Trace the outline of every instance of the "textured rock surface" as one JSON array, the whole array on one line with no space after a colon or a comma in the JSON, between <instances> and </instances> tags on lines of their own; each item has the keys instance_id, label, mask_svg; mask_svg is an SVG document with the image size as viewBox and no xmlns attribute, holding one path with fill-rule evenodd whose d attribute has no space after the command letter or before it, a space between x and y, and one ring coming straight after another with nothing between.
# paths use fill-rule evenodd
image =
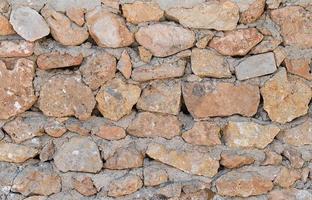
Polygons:
<instances>
[{"instance_id":1,"label":"textured rock surface","mask_svg":"<svg viewBox=\"0 0 312 200\"><path fill-rule=\"evenodd\" d=\"M11 35L15 33L14 29L13 28L8 19L4 16L0 14L0 36Z\"/></svg>"},{"instance_id":2,"label":"textured rock surface","mask_svg":"<svg viewBox=\"0 0 312 200\"><path fill-rule=\"evenodd\" d=\"M38 154L38 150L35 149L27 146L10 143L6 143L2 142L0 144L0 161L9 162L20 163L24 162L29 159L34 157Z\"/></svg>"},{"instance_id":3,"label":"textured rock surface","mask_svg":"<svg viewBox=\"0 0 312 200\"><path fill-rule=\"evenodd\" d=\"M50 52L52 53L41 54L39 57L38 55L37 64L40 69L46 70L58 68L62 68L66 67L77 66L81 64L83 60L83 56L81 54L76 56L71 55L66 53L63 54L58 52Z\"/></svg>"},{"instance_id":4,"label":"textured rock surface","mask_svg":"<svg viewBox=\"0 0 312 200\"><path fill-rule=\"evenodd\" d=\"M3 40L5 41L0 41L0 58L7 57L24 57L32 55L34 51L34 43L29 42L22 40L15 40L7 41Z\"/></svg>"}]
</instances>

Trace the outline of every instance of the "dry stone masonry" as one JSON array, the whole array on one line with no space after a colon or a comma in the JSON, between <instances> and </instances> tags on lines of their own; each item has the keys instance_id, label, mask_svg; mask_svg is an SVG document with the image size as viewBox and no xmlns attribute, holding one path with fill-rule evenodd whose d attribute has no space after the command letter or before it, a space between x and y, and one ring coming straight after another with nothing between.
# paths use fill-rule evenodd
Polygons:
<instances>
[{"instance_id":1,"label":"dry stone masonry","mask_svg":"<svg viewBox=\"0 0 312 200\"><path fill-rule=\"evenodd\" d=\"M307 0L0 0L0 200L312 200L312 0Z\"/></svg>"}]
</instances>

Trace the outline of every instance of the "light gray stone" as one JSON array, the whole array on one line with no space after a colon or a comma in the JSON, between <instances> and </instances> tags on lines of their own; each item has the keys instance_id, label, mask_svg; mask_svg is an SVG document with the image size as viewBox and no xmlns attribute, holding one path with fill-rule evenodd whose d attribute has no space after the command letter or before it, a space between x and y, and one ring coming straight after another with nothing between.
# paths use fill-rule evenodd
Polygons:
<instances>
[{"instance_id":1,"label":"light gray stone","mask_svg":"<svg viewBox=\"0 0 312 200\"><path fill-rule=\"evenodd\" d=\"M272 52L268 52L270 53L261 54L249 57L244 60L237 66L235 70L236 74L238 80L245 80L247 79L265 75L270 74L276 71L277 70L275 62L274 54Z\"/></svg>"},{"instance_id":2,"label":"light gray stone","mask_svg":"<svg viewBox=\"0 0 312 200\"><path fill-rule=\"evenodd\" d=\"M80 8L87 11L92 10L96 7L99 6L101 6L101 0L48 0L48 5L54 8L56 11L65 12L66 10L74 5L75 7Z\"/></svg>"},{"instance_id":3,"label":"light gray stone","mask_svg":"<svg viewBox=\"0 0 312 200\"><path fill-rule=\"evenodd\" d=\"M186 8L190 8L197 4L205 2L205 0L155 0L153 1L157 2L160 7L165 10L170 8L181 7Z\"/></svg>"}]
</instances>

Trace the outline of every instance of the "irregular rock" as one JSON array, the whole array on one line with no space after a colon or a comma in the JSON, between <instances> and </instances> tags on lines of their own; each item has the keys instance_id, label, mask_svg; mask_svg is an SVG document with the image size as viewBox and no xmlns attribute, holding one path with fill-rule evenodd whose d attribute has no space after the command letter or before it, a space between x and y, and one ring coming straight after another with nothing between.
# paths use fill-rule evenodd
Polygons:
<instances>
[{"instance_id":1,"label":"irregular rock","mask_svg":"<svg viewBox=\"0 0 312 200\"><path fill-rule=\"evenodd\" d=\"M67 1L59 0L50 0L47 2L49 6L53 7L56 11L63 12L67 11L66 10L74 5L75 5L76 8L82 9L88 11L92 10L97 7L100 6L101 6L101 0L91 0L93 1L85 0L65 0Z\"/></svg>"},{"instance_id":2,"label":"irregular rock","mask_svg":"<svg viewBox=\"0 0 312 200\"><path fill-rule=\"evenodd\" d=\"M18 163L22 163L29 159L34 157L38 154L38 150L37 150L34 148L22 145L15 144L11 143L8 143L0 142L0 161Z\"/></svg>"},{"instance_id":3,"label":"irregular rock","mask_svg":"<svg viewBox=\"0 0 312 200\"><path fill-rule=\"evenodd\" d=\"M25 57L30 56L33 54L34 50L34 43L22 40L13 40L9 41L0 41L0 58L7 57Z\"/></svg>"},{"instance_id":4,"label":"irregular rock","mask_svg":"<svg viewBox=\"0 0 312 200\"><path fill-rule=\"evenodd\" d=\"M269 143L271 143L280 130L277 126L273 125L263 125L257 124L253 122L229 122L228 124L223 131L223 140L224 138L226 144L230 147L257 148L262 149L266 147Z\"/></svg>"},{"instance_id":5,"label":"irregular rock","mask_svg":"<svg viewBox=\"0 0 312 200\"><path fill-rule=\"evenodd\" d=\"M275 48L273 52L274 52L276 64L277 66L281 66L280 65L284 60L287 56L286 51L285 53L284 49L280 46L278 47L276 49Z\"/></svg>"},{"instance_id":6,"label":"irregular rock","mask_svg":"<svg viewBox=\"0 0 312 200\"><path fill-rule=\"evenodd\" d=\"M294 184L295 182L301 178L301 174L299 170L293 169L289 169L283 166L279 174L274 181L274 184L279 185L279 186L284 188L288 188Z\"/></svg>"},{"instance_id":7,"label":"irregular rock","mask_svg":"<svg viewBox=\"0 0 312 200\"><path fill-rule=\"evenodd\" d=\"M40 161L44 162L47 161L52 160L55 152L55 147L53 141L53 140L50 141L46 143L48 144L45 144L45 145L42 149L39 156L40 160Z\"/></svg>"},{"instance_id":8,"label":"irregular rock","mask_svg":"<svg viewBox=\"0 0 312 200\"><path fill-rule=\"evenodd\" d=\"M76 66L81 64L83 60L83 56L80 54L76 56L66 53L54 52L50 52L52 53L47 53L39 55L37 59L37 64L40 69L47 70L51 69L68 67L72 66Z\"/></svg>"},{"instance_id":9,"label":"irregular rock","mask_svg":"<svg viewBox=\"0 0 312 200\"><path fill-rule=\"evenodd\" d=\"M45 200L48 198L45 196L33 196L29 197L24 199L25 200Z\"/></svg>"},{"instance_id":10,"label":"irregular rock","mask_svg":"<svg viewBox=\"0 0 312 200\"><path fill-rule=\"evenodd\" d=\"M207 47L205 46L207 46L209 41L214 37L214 33L212 32L209 33L205 36L197 40L196 45L196 47L203 49Z\"/></svg>"},{"instance_id":11,"label":"irregular rock","mask_svg":"<svg viewBox=\"0 0 312 200\"><path fill-rule=\"evenodd\" d=\"M86 58L85 62L81 65L80 70L82 74L83 78L83 80L92 90L96 90L97 89L102 85L109 80L113 79L115 77L116 67L116 58L111 55L107 53L103 52L104 53L99 53L93 54L89 57Z\"/></svg>"},{"instance_id":12,"label":"irregular rock","mask_svg":"<svg viewBox=\"0 0 312 200\"><path fill-rule=\"evenodd\" d=\"M301 48L312 48L312 35L311 31L312 21L310 20L312 16L311 12L307 11L303 8L299 6L288 6L283 8L282 8L271 11L271 19L280 26L281 30L281 35L283 36L284 44L289 45L295 46Z\"/></svg>"},{"instance_id":13,"label":"irregular rock","mask_svg":"<svg viewBox=\"0 0 312 200\"><path fill-rule=\"evenodd\" d=\"M168 178L168 176L167 172L159 167L153 166L147 166L149 167L144 167L144 172L143 170L144 176L144 185L147 186L156 186L161 184L167 182Z\"/></svg>"},{"instance_id":14,"label":"irregular rock","mask_svg":"<svg viewBox=\"0 0 312 200\"><path fill-rule=\"evenodd\" d=\"M153 56L151 52L142 46L140 46L138 47L140 59L145 63L149 63L151 60L152 56Z\"/></svg>"},{"instance_id":15,"label":"irregular rock","mask_svg":"<svg viewBox=\"0 0 312 200\"><path fill-rule=\"evenodd\" d=\"M193 28L207 29L224 30L232 30L236 28L239 17L239 9L237 5L231 1L226 0L222 2L214 1L206 3L199 4L191 8L173 8L166 10L166 14L169 18L173 18L181 24L186 27Z\"/></svg>"},{"instance_id":16,"label":"irregular rock","mask_svg":"<svg viewBox=\"0 0 312 200\"><path fill-rule=\"evenodd\" d=\"M45 133L43 128L46 121L45 117L39 113L29 112L26 113L17 117L13 120L5 124L3 127L7 134L9 134L12 139L15 143L19 143L37 136L41 136Z\"/></svg>"},{"instance_id":17,"label":"irregular rock","mask_svg":"<svg viewBox=\"0 0 312 200\"><path fill-rule=\"evenodd\" d=\"M229 67L229 65L224 57L212 50L206 49L198 49L196 48L192 50L191 61L191 65L193 73L199 76L206 77L222 78L226 78L231 77L231 73Z\"/></svg>"},{"instance_id":18,"label":"irregular rock","mask_svg":"<svg viewBox=\"0 0 312 200\"><path fill-rule=\"evenodd\" d=\"M136 81L142 82L147 81L158 79L164 79L180 77L184 75L185 67L187 62L183 60L179 60L175 62L166 62L162 64L158 65L151 66L149 65L144 66L135 68L132 72L131 78Z\"/></svg>"},{"instance_id":19,"label":"irregular rock","mask_svg":"<svg viewBox=\"0 0 312 200\"><path fill-rule=\"evenodd\" d=\"M189 30L176 25L168 24L163 24L159 23L142 27L136 32L135 37L137 42L141 45L147 49L155 56L160 57L164 57L172 55L188 48L192 47L195 41L195 34Z\"/></svg>"},{"instance_id":20,"label":"irregular rock","mask_svg":"<svg viewBox=\"0 0 312 200\"><path fill-rule=\"evenodd\" d=\"M188 173L196 175L212 177L218 172L219 165L218 161L213 159L210 155L206 153L202 153L195 151L187 151L174 149L170 149L160 144L152 143L148 145L146 153L149 157L164 163L172 166Z\"/></svg>"},{"instance_id":21,"label":"irregular rock","mask_svg":"<svg viewBox=\"0 0 312 200\"><path fill-rule=\"evenodd\" d=\"M312 199L312 195L309 191L305 190L300 190L293 188L290 189L274 190L270 192L268 196L269 200L285 200L283 199L292 200L308 200Z\"/></svg>"},{"instance_id":22,"label":"irregular rock","mask_svg":"<svg viewBox=\"0 0 312 200\"><path fill-rule=\"evenodd\" d=\"M153 82L145 87L143 90L141 95L137 103L137 109L153 112L156 112L176 115L179 114L181 103L181 83L182 82L173 80L171 81L157 81Z\"/></svg>"},{"instance_id":23,"label":"irregular rock","mask_svg":"<svg viewBox=\"0 0 312 200\"><path fill-rule=\"evenodd\" d=\"M288 148L283 151L283 155L290 161L291 167L296 168L302 168L302 167L304 164L304 160L302 158L302 154L295 149L291 148Z\"/></svg>"},{"instance_id":24,"label":"irregular rock","mask_svg":"<svg viewBox=\"0 0 312 200\"><path fill-rule=\"evenodd\" d=\"M105 83L97 94L96 99L98 103L98 108L102 115L107 118L116 121L126 115L131 113L132 108L137 102L140 96L141 90L138 86L132 84L128 84L119 79L114 79Z\"/></svg>"},{"instance_id":25,"label":"irregular rock","mask_svg":"<svg viewBox=\"0 0 312 200\"><path fill-rule=\"evenodd\" d=\"M10 20L10 22L17 33L26 40L30 41L34 41L49 35L50 31L49 27L48 25L40 14L36 11L28 7L18 7L20 8L13 9L11 13Z\"/></svg>"},{"instance_id":26,"label":"irregular rock","mask_svg":"<svg viewBox=\"0 0 312 200\"><path fill-rule=\"evenodd\" d=\"M269 9L277 9L282 2L282 0L267 0L266 3Z\"/></svg>"},{"instance_id":27,"label":"irregular rock","mask_svg":"<svg viewBox=\"0 0 312 200\"><path fill-rule=\"evenodd\" d=\"M3 36L15 34L15 32L13 28L8 19L4 16L0 14L0 36Z\"/></svg>"},{"instance_id":28,"label":"irregular rock","mask_svg":"<svg viewBox=\"0 0 312 200\"><path fill-rule=\"evenodd\" d=\"M89 35L88 30L84 27L80 27L77 25L71 22L64 14L58 12L48 7L46 7L41 10L42 15L45 19L50 27L51 34L55 40L61 43L62 45L73 46L82 44L84 41L88 39Z\"/></svg>"},{"instance_id":29,"label":"irregular rock","mask_svg":"<svg viewBox=\"0 0 312 200\"><path fill-rule=\"evenodd\" d=\"M220 164L227 168L231 169L236 168L237 168L241 167L245 165L249 165L255 162L255 160L254 158L247 155L241 155L234 152L229 151L225 151L221 153L221 157Z\"/></svg>"},{"instance_id":30,"label":"irregular rock","mask_svg":"<svg viewBox=\"0 0 312 200\"><path fill-rule=\"evenodd\" d=\"M158 114L146 112L142 112L137 114L136 118L130 124L127 129L128 134L138 137L162 137L167 139L171 139L175 136L180 135L181 125L181 124L177 117L172 115L168 115Z\"/></svg>"},{"instance_id":31,"label":"irregular rock","mask_svg":"<svg viewBox=\"0 0 312 200\"><path fill-rule=\"evenodd\" d=\"M117 197L127 195L133 193L142 187L143 185L142 181L139 176L128 174L130 175L126 175L118 179L112 181L109 186L108 192L108 196L115 197Z\"/></svg>"},{"instance_id":32,"label":"irregular rock","mask_svg":"<svg viewBox=\"0 0 312 200\"><path fill-rule=\"evenodd\" d=\"M244 80L269 74L273 73L277 70L275 62L274 54L270 52L268 53L255 55L249 57L244 60L235 68L236 76L238 80Z\"/></svg>"},{"instance_id":33,"label":"irregular rock","mask_svg":"<svg viewBox=\"0 0 312 200\"><path fill-rule=\"evenodd\" d=\"M201 3L205 2L205 0L153 0L158 3L158 4L163 10L167 10L174 7L175 7L192 8L194 6Z\"/></svg>"},{"instance_id":34,"label":"irregular rock","mask_svg":"<svg viewBox=\"0 0 312 200\"><path fill-rule=\"evenodd\" d=\"M91 113L96 103L94 97L90 88L85 85L81 82L80 76L66 75L61 74L51 77L41 88L39 100L39 108L46 116L61 117L74 116L82 120L88 119L91 115Z\"/></svg>"},{"instance_id":35,"label":"irregular rock","mask_svg":"<svg viewBox=\"0 0 312 200\"><path fill-rule=\"evenodd\" d=\"M32 82L35 75L34 74L35 71L34 62L30 60L23 58L15 60L11 63L7 63L7 65L2 61L0 59L0 75L1 79L0 90L0 119L8 119L11 117L24 112L30 108L35 102L37 98L34 93L33 83Z\"/></svg>"},{"instance_id":36,"label":"irregular rock","mask_svg":"<svg viewBox=\"0 0 312 200\"><path fill-rule=\"evenodd\" d=\"M261 16L264 11L266 1L264 0L248 0L250 1L242 0L234 0L234 1L239 7L241 14L240 19L240 23L246 24L254 22Z\"/></svg>"},{"instance_id":37,"label":"irregular rock","mask_svg":"<svg viewBox=\"0 0 312 200\"><path fill-rule=\"evenodd\" d=\"M73 178L73 185L74 189L80 193L81 194L85 196L91 196L96 194L97 193L97 189L95 187L91 178L89 177L83 177L82 181L75 178Z\"/></svg>"},{"instance_id":38,"label":"irregular rock","mask_svg":"<svg viewBox=\"0 0 312 200\"><path fill-rule=\"evenodd\" d=\"M129 55L125 49L122 53L120 58L117 64L117 68L127 80L128 79L131 77L132 70L132 66L131 59Z\"/></svg>"},{"instance_id":39,"label":"irregular rock","mask_svg":"<svg viewBox=\"0 0 312 200\"><path fill-rule=\"evenodd\" d=\"M152 21L159 21L164 15L164 11L160 9L158 5L156 3L152 2L147 2L135 1L134 3L130 4L126 4L122 5L123 16L125 17L128 22L135 24Z\"/></svg>"},{"instance_id":40,"label":"irregular rock","mask_svg":"<svg viewBox=\"0 0 312 200\"><path fill-rule=\"evenodd\" d=\"M62 120L52 119L50 118L44 126L44 131L49 135L53 137L61 137L67 130L65 126L61 121Z\"/></svg>"},{"instance_id":41,"label":"irregular rock","mask_svg":"<svg viewBox=\"0 0 312 200\"><path fill-rule=\"evenodd\" d=\"M104 10L98 9L94 9L94 10L86 14L86 19L89 31L92 38L94 39L98 46L103 47L109 47L114 48L125 47L131 45L134 41L133 33L129 31L124 21L124 19L117 15Z\"/></svg>"},{"instance_id":42,"label":"irregular rock","mask_svg":"<svg viewBox=\"0 0 312 200\"><path fill-rule=\"evenodd\" d=\"M247 84L243 84L235 85L231 83L221 83L213 84L209 82L184 82L182 86L182 90L184 99L188 110L194 118L203 118L215 116L229 116L235 114L240 114L246 116L252 116L256 113L259 104L260 98L259 90L257 86Z\"/></svg>"},{"instance_id":43,"label":"irregular rock","mask_svg":"<svg viewBox=\"0 0 312 200\"><path fill-rule=\"evenodd\" d=\"M257 29L253 28L249 28L247 29L240 29L233 31L226 32L223 37L215 37L210 41L209 46L210 47L216 49L219 53L223 55L234 56L241 56L245 55L255 46L263 39L263 35L258 32Z\"/></svg>"},{"instance_id":44,"label":"irregular rock","mask_svg":"<svg viewBox=\"0 0 312 200\"><path fill-rule=\"evenodd\" d=\"M266 157L262 164L263 165L280 165L282 161L282 156L273 151L268 150L266 151L265 152Z\"/></svg>"},{"instance_id":45,"label":"irregular rock","mask_svg":"<svg viewBox=\"0 0 312 200\"><path fill-rule=\"evenodd\" d=\"M141 152L140 153L137 149L128 147L129 148L123 148L117 149L115 153L110 157L107 159L104 165L104 167L109 169L116 170L126 169L142 167L143 165L143 161L144 157Z\"/></svg>"},{"instance_id":46,"label":"irregular rock","mask_svg":"<svg viewBox=\"0 0 312 200\"><path fill-rule=\"evenodd\" d=\"M14 180L11 191L16 192L23 194L25 196L27 196L31 194L48 196L49 195L60 192L61 188L61 178L53 171L52 166L52 165L45 163L43 164L38 165L40 166L28 166L20 173L17 176Z\"/></svg>"},{"instance_id":47,"label":"irregular rock","mask_svg":"<svg viewBox=\"0 0 312 200\"><path fill-rule=\"evenodd\" d=\"M234 196L243 197L249 197L249 196L265 194L270 191L271 191L273 187L273 182L272 184L271 180L267 179L256 172L240 172L232 171L230 172L229 172L217 179L216 184L218 194L227 196L236 197Z\"/></svg>"},{"instance_id":48,"label":"irregular rock","mask_svg":"<svg viewBox=\"0 0 312 200\"><path fill-rule=\"evenodd\" d=\"M281 132L282 133L278 135L278 139L290 145L296 146L311 145L312 143L312 119L310 118L303 123L299 125L289 129L287 129Z\"/></svg>"},{"instance_id":49,"label":"irregular rock","mask_svg":"<svg viewBox=\"0 0 312 200\"><path fill-rule=\"evenodd\" d=\"M84 14L84 10L83 8L75 7L71 7L67 9L66 10L66 14L70 19L71 20L75 23L80 26L83 26L84 22L85 24Z\"/></svg>"},{"instance_id":50,"label":"irregular rock","mask_svg":"<svg viewBox=\"0 0 312 200\"><path fill-rule=\"evenodd\" d=\"M191 144L198 145L212 146L219 145L221 144L220 135L220 130L221 130L219 126L213 123L209 122L202 121L200 122L195 122L194 126L189 130L182 133L182 138L187 142Z\"/></svg>"},{"instance_id":51,"label":"irregular rock","mask_svg":"<svg viewBox=\"0 0 312 200\"><path fill-rule=\"evenodd\" d=\"M287 75L286 70L283 68L278 72L270 79L269 79L261 89L261 93L264 100L264 108L268 114L271 120L276 122L283 123L289 122L298 117L306 114L308 110L308 105L310 101L312 96L312 92L311 88L299 79L288 78Z\"/></svg>"},{"instance_id":52,"label":"irregular rock","mask_svg":"<svg viewBox=\"0 0 312 200\"><path fill-rule=\"evenodd\" d=\"M266 37L264 37L264 39L256 46L250 51L250 54L257 54L269 52L274 50L281 44L282 40L280 39L275 38L270 36Z\"/></svg>"},{"instance_id":53,"label":"irregular rock","mask_svg":"<svg viewBox=\"0 0 312 200\"><path fill-rule=\"evenodd\" d=\"M103 165L97 145L90 139L87 137L79 136L72 138L67 142L62 145L57 151L54 157L54 162L56 166L60 171L64 172L73 171L84 172L95 173L101 170Z\"/></svg>"},{"instance_id":54,"label":"irregular rock","mask_svg":"<svg viewBox=\"0 0 312 200\"><path fill-rule=\"evenodd\" d=\"M123 138L126 137L126 134L124 129L120 127L108 125L103 125L99 127L97 131L93 131L92 133L104 139L109 140L118 140Z\"/></svg>"},{"instance_id":55,"label":"irregular rock","mask_svg":"<svg viewBox=\"0 0 312 200\"><path fill-rule=\"evenodd\" d=\"M297 59L289 59L287 58L284 60L287 71L291 73L302 77L306 79L311 81L312 79L312 73L310 67L310 63L311 63L310 59L303 59L305 58Z\"/></svg>"}]
</instances>

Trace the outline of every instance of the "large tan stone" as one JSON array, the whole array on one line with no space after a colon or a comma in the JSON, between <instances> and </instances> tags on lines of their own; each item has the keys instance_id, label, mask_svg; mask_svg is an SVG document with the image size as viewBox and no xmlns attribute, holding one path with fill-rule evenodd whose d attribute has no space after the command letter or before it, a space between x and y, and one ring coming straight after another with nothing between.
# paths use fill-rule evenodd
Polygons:
<instances>
[{"instance_id":1,"label":"large tan stone","mask_svg":"<svg viewBox=\"0 0 312 200\"><path fill-rule=\"evenodd\" d=\"M128 134L139 137L163 137L167 139L173 138L175 136L180 135L181 124L177 117L172 115L166 115L146 112L142 112L137 114L136 118L130 124L127 129Z\"/></svg>"},{"instance_id":2,"label":"large tan stone","mask_svg":"<svg viewBox=\"0 0 312 200\"><path fill-rule=\"evenodd\" d=\"M309 191L305 190L300 190L293 188L289 189L280 189L282 190L277 189L270 192L268 196L269 200L286 200L284 199L291 200L308 200L312 199L312 195Z\"/></svg>"},{"instance_id":3,"label":"large tan stone","mask_svg":"<svg viewBox=\"0 0 312 200\"><path fill-rule=\"evenodd\" d=\"M81 82L81 77L72 75L62 75L62 74L51 77L41 88L39 100L39 108L46 116L61 117L74 116L82 120L88 119L91 115L91 113L96 103L93 95L91 89Z\"/></svg>"},{"instance_id":4,"label":"large tan stone","mask_svg":"<svg viewBox=\"0 0 312 200\"><path fill-rule=\"evenodd\" d=\"M311 59L304 58L294 59L290 59L286 58L284 61L285 65L287 69L287 71L291 73L302 77L310 81L312 81L312 73L310 69Z\"/></svg>"},{"instance_id":5,"label":"large tan stone","mask_svg":"<svg viewBox=\"0 0 312 200\"><path fill-rule=\"evenodd\" d=\"M264 11L265 6L266 2L265 0L234 0L234 1L239 7L240 13L241 13L239 21L244 24L246 24L254 22L261 16Z\"/></svg>"},{"instance_id":6,"label":"large tan stone","mask_svg":"<svg viewBox=\"0 0 312 200\"><path fill-rule=\"evenodd\" d=\"M210 41L209 46L210 47L215 49L220 53L223 55L234 56L241 56L245 55L255 46L263 39L263 35L258 32L256 28L249 28L245 29L240 29L233 31L226 32L223 37L215 37Z\"/></svg>"},{"instance_id":7,"label":"large tan stone","mask_svg":"<svg viewBox=\"0 0 312 200\"><path fill-rule=\"evenodd\" d=\"M150 51L154 56L161 57L165 57L179 52L188 48L192 47L195 41L195 34L191 31L180 26L169 24L158 23L158 24L149 25L147 26L141 27L135 35L135 37L138 43Z\"/></svg>"},{"instance_id":8,"label":"large tan stone","mask_svg":"<svg viewBox=\"0 0 312 200\"><path fill-rule=\"evenodd\" d=\"M47 70L51 69L68 67L72 66L76 66L81 64L83 60L83 56L81 54L77 55L73 55L66 53L54 52L50 52L52 53L47 53L39 55L37 59L37 64L40 69Z\"/></svg>"},{"instance_id":9,"label":"large tan stone","mask_svg":"<svg viewBox=\"0 0 312 200\"><path fill-rule=\"evenodd\" d=\"M262 149L266 147L269 143L271 143L280 130L277 126L273 125L262 125L252 122L229 122L229 123L225 128L223 131L223 138L225 141L226 145L230 147L253 148L257 148Z\"/></svg>"},{"instance_id":10,"label":"large tan stone","mask_svg":"<svg viewBox=\"0 0 312 200\"><path fill-rule=\"evenodd\" d=\"M149 145L146 154L150 157L154 159L174 167L191 174L211 177L215 175L218 171L219 166L219 162L213 159L210 155L206 153L202 153L195 151L187 151L174 149L170 149L161 144L153 143Z\"/></svg>"},{"instance_id":11,"label":"large tan stone","mask_svg":"<svg viewBox=\"0 0 312 200\"><path fill-rule=\"evenodd\" d=\"M139 176L130 174L129 174L117 179L112 181L109 185L107 196L116 197L127 195L133 193L138 190L143 186L143 183Z\"/></svg>"},{"instance_id":12,"label":"large tan stone","mask_svg":"<svg viewBox=\"0 0 312 200\"><path fill-rule=\"evenodd\" d=\"M29 159L34 157L38 154L38 150L34 148L22 145L15 144L11 143L0 142L0 161L18 163L22 163Z\"/></svg>"},{"instance_id":13,"label":"large tan stone","mask_svg":"<svg viewBox=\"0 0 312 200\"><path fill-rule=\"evenodd\" d=\"M7 119L11 117L24 112L30 108L35 102L37 98L34 93L33 83L32 82L35 75L34 74L35 69L33 61L23 58L19 58L21 59L15 60L11 63L7 63L7 65L2 61L0 59L0 75L1 79L0 90L0 119Z\"/></svg>"},{"instance_id":14,"label":"large tan stone","mask_svg":"<svg viewBox=\"0 0 312 200\"><path fill-rule=\"evenodd\" d=\"M127 147L129 148L123 148L117 149L115 153L110 157L107 159L103 167L114 170L128 169L142 167L143 165L143 161L144 157L143 154L136 149L132 147Z\"/></svg>"},{"instance_id":15,"label":"large tan stone","mask_svg":"<svg viewBox=\"0 0 312 200\"><path fill-rule=\"evenodd\" d=\"M97 190L94 185L91 178L86 176L80 179L73 178L72 181L74 189L80 193L81 194L85 196L91 196L96 194L97 192Z\"/></svg>"},{"instance_id":16,"label":"large tan stone","mask_svg":"<svg viewBox=\"0 0 312 200\"><path fill-rule=\"evenodd\" d=\"M271 19L280 26L284 42L285 45L289 45L296 46L302 48L312 48L312 33L311 31L312 21L310 20L312 16L311 12L307 11L303 8L299 6L289 6L271 11Z\"/></svg>"},{"instance_id":17,"label":"large tan stone","mask_svg":"<svg viewBox=\"0 0 312 200\"><path fill-rule=\"evenodd\" d=\"M251 85L247 84L243 84L235 85L231 83L218 83L214 84L209 82L184 82L182 86L182 90L184 99L188 110L194 118L203 118L217 116L229 116L235 114L240 114L246 116L253 116L257 111L258 106L260 101L260 95L258 87Z\"/></svg>"},{"instance_id":18,"label":"large tan stone","mask_svg":"<svg viewBox=\"0 0 312 200\"><path fill-rule=\"evenodd\" d=\"M105 83L101 88L96 97L96 101L98 102L98 108L102 115L107 118L113 120L117 121L124 116L131 113L132 108L137 102L140 96L141 90L138 86L132 84L128 84L119 79L114 79Z\"/></svg>"},{"instance_id":19,"label":"large tan stone","mask_svg":"<svg viewBox=\"0 0 312 200\"><path fill-rule=\"evenodd\" d=\"M221 153L221 157L220 164L225 167L230 169L242 167L242 166L247 165L254 163L255 159L254 158L247 155L242 154L238 154L229 150L230 151L225 151Z\"/></svg>"},{"instance_id":20,"label":"large tan stone","mask_svg":"<svg viewBox=\"0 0 312 200\"><path fill-rule=\"evenodd\" d=\"M308 105L311 99L312 95L312 91L310 87L301 80L296 78L290 77L288 78L285 68L281 68L281 70L274 75L271 79L269 79L261 89L261 93L263 97L264 101L264 108L267 112L271 120L276 122L283 123L289 122L298 117L304 115L308 112Z\"/></svg>"},{"instance_id":21,"label":"large tan stone","mask_svg":"<svg viewBox=\"0 0 312 200\"><path fill-rule=\"evenodd\" d=\"M291 169L284 167L283 166L280 172L276 178L275 177L274 184L281 186L279 187L287 188L291 187L295 182L301 178L301 172L297 169Z\"/></svg>"},{"instance_id":22,"label":"large tan stone","mask_svg":"<svg viewBox=\"0 0 312 200\"><path fill-rule=\"evenodd\" d=\"M100 126L97 129L93 130L92 129L92 134L94 134L101 138L108 140L118 140L123 138L126 137L126 134L124 129L120 127L116 126L108 125L106 125L105 124Z\"/></svg>"},{"instance_id":23,"label":"large tan stone","mask_svg":"<svg viewBox=\"0 0 312 200\"><path fill-rule=\"evenodd\" d=\"M13 28L8 19L4 16L0 14L0 36L3 36L15 34L15 32Z\"/></svg>"},{"instance_id":24,"label":"large tan stone","mask_svg":"<svg viewBox=\"0 0 312 200\"><path fill-rule=\"evenodd\" d=\"M3 40L5 41L0 41L0 58L3 57L25 57L29 56L33 54L35 45L34 43L23 40Z\"/></svg>"},{"instance_id":25,"label":"large tan stone","mask_svg":"<svg viewBox=\"0 0 312 200\"><path fill-rule=\"evenodd\" d=\"M209 29L222 30L231 30L235 29L239 18L239 9L237 5L231 1L227 0L222 2L216 1L211 1L206 3L198 4L191 8L182 8L184 7L177 8L173 8L166 10L166 14L169 18L173 18L181 24L186 27L195 28Z\"/></svg>"},{"instance_id":26,"label":"large tan stone","mask_svg":"<svg viewBox=\"0 0 312 200\"><path fill-rule=\"evenodd\" d=\"M93 10L86 14L86 19L89 31L92 38L94 39L98 46L103 47L113 47L111 48L125 47L130 45L134 42L134 38L132 33L128 29L123 18L115 14L98 8Z\"/></svg>"}]
</instances>

